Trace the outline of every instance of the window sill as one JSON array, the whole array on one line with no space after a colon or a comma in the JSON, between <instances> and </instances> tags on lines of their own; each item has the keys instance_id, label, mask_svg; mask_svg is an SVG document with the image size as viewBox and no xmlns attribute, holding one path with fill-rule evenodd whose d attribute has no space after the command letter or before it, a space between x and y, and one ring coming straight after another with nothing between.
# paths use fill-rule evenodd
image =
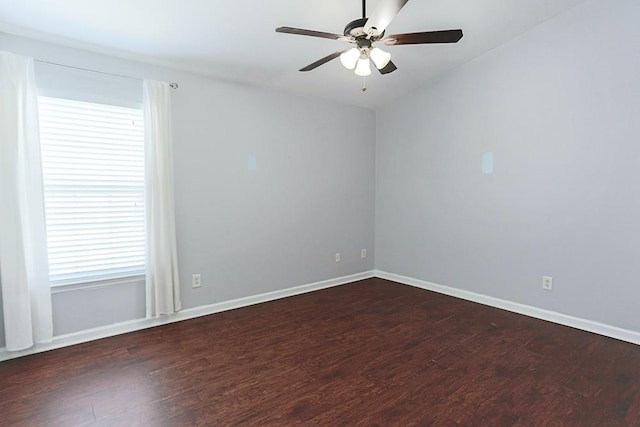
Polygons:
<instances>
[{"instance_id":1,"label":"window sill","mask_svg":"<svg viewBox=\"0 0 640 427\"><path fill-rule=\"evenodd\" d=\"M61 285L51 286L51 295L56 294L84 290L94 289L113 286L131 284L144 284L145 280L145 275L139 275L137 276L123 277L90 282Z\"/></svg>"}]
</instances>

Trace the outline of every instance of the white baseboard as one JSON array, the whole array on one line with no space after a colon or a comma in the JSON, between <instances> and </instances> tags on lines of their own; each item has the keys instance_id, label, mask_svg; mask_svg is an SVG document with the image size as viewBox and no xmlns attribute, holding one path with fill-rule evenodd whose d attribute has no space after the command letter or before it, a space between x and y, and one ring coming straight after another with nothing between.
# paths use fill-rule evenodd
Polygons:
<instances>
[{"instance_id":1,"label":"white baseboard","mask_svg":"<svg viewBox=\"0 0 640 427\"><path fill-rule=\"evenodd\" d=\"M455 288L445 286L413 278L377 270L374 270L374 276L396 282L478 303L563 325L624 341L635 344L640 345L640 332L625 329L593 321L538 308Z\"/></svg>"},{"instance_id":2,"label":"white baseboard","mask_svg":"<svg viewBox=\"0 0 640 427\"><path fill-rule=\"evenodd\" d=\"M148 319L137 319L133 320L54 337L51 343L43 344L38 344L26 350L10 352L4 348L0 348L0 362L7 360L99 339L189 319L261 303L341 285L369 278L374 277L373 271L368 271L351 275L294 287L207 305L182 310L174 315Z\"/></svg>"},{"instance_id":3,"label":"white baseboard","mask_svg":"<svg viewBox=\"0 0 640 427\"><path fill-rule=\"evenodd\" d=\"M345 284L373 277L377 277L427 290L544 320L628 342L640 345L640 332L624 329L593 321L521 304L468 291L449 287L413 278L377 270L374 270L290 288L183 310L174 315L150 319L138 319L54 337L53 342L46 344L38 344L26 350L10 352L0 347L0 362L11 359L126 333L234 309Z\"/></svg>"}]
</instances>

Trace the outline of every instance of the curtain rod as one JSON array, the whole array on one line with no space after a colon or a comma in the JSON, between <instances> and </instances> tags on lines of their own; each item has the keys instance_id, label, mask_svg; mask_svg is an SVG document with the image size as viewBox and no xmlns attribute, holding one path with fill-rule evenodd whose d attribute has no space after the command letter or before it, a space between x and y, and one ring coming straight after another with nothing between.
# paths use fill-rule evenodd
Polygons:
<instances>
[{"instance_id":1,"label":"curtain rod","mask_svg":"<svg viewBox=\"0 0 640 427\"><path fill-rule=\"evenodd\" d=\"M122 78L134 80L142 80L142 79L129 76L122 75L100 71L83 68L69 65L56 63L37 59L34 59L35 62L57 66L69 68L83 71L105 75ZM173 89L178 89L178 83L173 82L168 85Z\"/></svg>"}]
</instances>

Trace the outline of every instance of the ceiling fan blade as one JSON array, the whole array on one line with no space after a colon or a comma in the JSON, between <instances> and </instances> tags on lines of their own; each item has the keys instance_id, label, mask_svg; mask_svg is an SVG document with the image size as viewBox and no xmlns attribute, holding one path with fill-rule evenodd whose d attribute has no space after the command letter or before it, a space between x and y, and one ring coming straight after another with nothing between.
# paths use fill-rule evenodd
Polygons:
<instances>
[{"instance_id":1,"label":"ceiling fan blade","mask_svg":"<svg viewBox=\"0 0 640 427\"><path fill-rule=\"evenodd\" d=\"M397 70L397 68L395 64L391 61L389 61L389 62L386 66L381 69L379 69L380 74L385 75Z\"/></svg>"},{"instance_id":2,"label":"ceiling fan blade","mask_svg":"<svg viewBox=\"0 0 640 427\"><path fill-rule=\"evenodd\" d=\"M376 8L365 24L364 29L367 34L372 35L380 35L388 26L396 15L409 0L380 0Z\"/></svg>"},{"instance_id":3,"label":"ceiling fan blade","mask_svg":"<svg viewBox=\"0 0 640 427\"><path fill-rule=\"evenodd\" d=\"M447 43L457 43L463 36L463 32L459 29L454 30L434 31L427 32L409 33L391 35L382 40L385 44L390 45L426 44Z\"/></svg>"},{"instance_id":4,"label":"ceiling fan blade","mask_svg":"<svg viewBox=\"0 0 640 427\"><path fill-rule=\"evenodd\" d=\"M299 71L303 72L310 71L338 57L344 52L347 50L343 50L341 51L335 52L319 60L314 62L299 70Z\"/></svg>"},{"instance_id":5,"label":"ceiling fan blade","mask_svg":"<svg viewBox=\"0 0 640 427\"><path fill-rule=\"evenodd\" d=\"M288 27L278 27L275 31L280 33L284 33L309 36L316 37L332 39L336 40L345 37L342 35L318 31Z\"/></svg>"}]
</instances>

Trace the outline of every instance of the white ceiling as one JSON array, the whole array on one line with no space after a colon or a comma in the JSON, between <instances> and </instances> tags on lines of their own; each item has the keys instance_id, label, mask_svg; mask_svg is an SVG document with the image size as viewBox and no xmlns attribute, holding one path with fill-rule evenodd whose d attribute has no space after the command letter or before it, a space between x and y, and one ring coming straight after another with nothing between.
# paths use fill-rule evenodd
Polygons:
<instances>
[{"instance_id":1,"label":"white ceiling","mask_svg":"<svg viewBox=\"0 0 640 427\"><path fill-rule=\"evenodd\" d=\"M399 69L385 77L375 73L367 79L368 92L360 91L362 80L335 60L310 72L300 73L298 69L347 45L343 42L309 37L275 33L275 27L288 26L337 33L341 33L348 22L361 16L361 0L93 0L0 0L0 30L19 35L29 35L57 41L79 42L152 58L164 64L213 77L328 99L349 104L373 108L396 99L436 77L510 40L585 0L411 0L400 12L387 29L387 34L461 28L465 34L459 44L403 46L387 47ZM368 0L369 13L375 8L378 0Z\"/></svg>"}]
</instances>

